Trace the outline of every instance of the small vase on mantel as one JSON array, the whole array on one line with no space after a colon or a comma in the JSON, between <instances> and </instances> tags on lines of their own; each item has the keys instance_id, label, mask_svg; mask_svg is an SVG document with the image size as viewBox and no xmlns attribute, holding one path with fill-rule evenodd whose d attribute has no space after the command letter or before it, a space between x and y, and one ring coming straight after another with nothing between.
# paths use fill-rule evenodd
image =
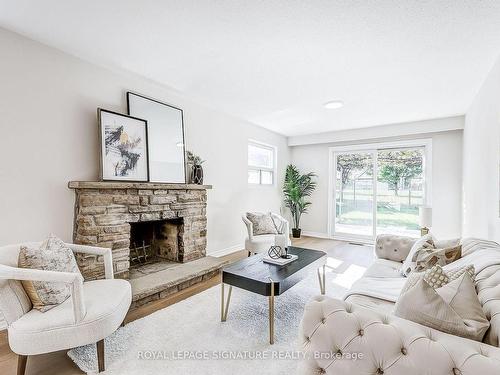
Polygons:
<instances>
[{"instance_id":1,"label":"small vase on mantel","mask_svg":"<svg viewBox=\"0 0 500 375\"><path fill-rule=\"evenodd\" d=\"M203 167L200 165L193 165L192 168L192 177L191 179L192 183L200 185L203 185Z\"/></svg>"},{"instance_id":2,"label":"small vase on mantel","mask_svg":"<svg viewBox=\"0 0 500 375\"><path fill-rule=\"evenodd\" d=\"M187 151L187 156L188 164L190 167L190 174L189 183L202 185L203 183L203 170L202 163L205 161L201 159L202 158L189 151Z\"/></svg>"}]
</instances>

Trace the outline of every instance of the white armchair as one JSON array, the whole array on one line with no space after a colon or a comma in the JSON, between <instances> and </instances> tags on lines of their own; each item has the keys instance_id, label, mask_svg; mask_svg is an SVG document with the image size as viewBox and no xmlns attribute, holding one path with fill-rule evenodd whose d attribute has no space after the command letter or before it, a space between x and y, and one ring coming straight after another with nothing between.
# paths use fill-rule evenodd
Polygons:
<instances>
[{"instance_id":1,"label":"white armchair","mask_svg":"<svg viewBox=\"0 0 500 375\"><path fill-rule=\"evenodd\" d=\"M110 335L122 324L131 302L131 286L127 280L113 279L113 267L110 249L70 244L66 244L73 252L91 254L104 257L105 279L85 282L79 273L59 272L17 268L20 245L39 246L41 243L29 243L0 247L0 308L8 325L8 337L11 350L19 355L18 364L18 375L24 375L28 356L68 349L97 342L98 365L99 372L104 371L104 338ZM24 290L20 280L65 282L71 285L71 297L61 304L44 313L32 308L31 302Z\"/></svg>"},{"instance_id":2,"label":"white armchair","mask_svg":"<svg viewBox=\"0 0 500 375\"><path fill-rule=\"evenodd\" d=\"M271 215L275 221L275 222L280 224L280 233L278 235L274 234L270 234L256 235L253 234L253 225L251 221L247 218L246 214L242 216L242 220L246 226L248 235L245 241L245 250L247 250L249 256L253 254L258 253L267 252L271 246L275 244L275 236L284 236L288 247L291 243L289 236L289 224L287 220L281 216L272 212Z\"/></svg>"}]
</instances>

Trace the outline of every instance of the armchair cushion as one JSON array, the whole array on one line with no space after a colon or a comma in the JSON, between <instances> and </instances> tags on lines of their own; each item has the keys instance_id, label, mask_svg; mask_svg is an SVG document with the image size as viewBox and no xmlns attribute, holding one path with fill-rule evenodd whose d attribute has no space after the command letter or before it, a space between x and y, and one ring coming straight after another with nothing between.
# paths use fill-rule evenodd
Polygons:
<instances>
[{"instance_id":1,"label":"armchair cushion","mask_svg":"<svg viewBox=\"0 0 500 375\"><path fill-rule=\"evenodd\" d=\"M64 242L52 235L39 246L21 246L19 254L19 267L49 271L80 273L72 250L67 247ZM66 283L47 281L22 280L22 284L32 303L34 308L43 312L47 311L65 301L71 295L70 285Z\"/></svg>"},{"instance_id":2,"label":"armchair cushion","mask_svg":"<svg viewBox=\"0 0 500 375\"><path fill-rule=\"evenodd\" d=\"M83 283L83 292L87 315L78 323L74 323L72 302L69 298L61 304L44 313L34 309L25 314L10 325L8 331L10 348L17 354L30 355L41 354L88 344L99 341L114 332L123 321L131 302L131 288L128 281L119 279L107 279L87 282Z\"/></svg>"},{"instance_id":3,"label":"armchair cushion","mask_svg":"<svg viewBox=\"0 0 500 375\"><path fill-rule=\"evenodd\" d=\"M278 228L273 218L270 213L253 213L247 212L246 216L253 226L253 235L277 234L279 233Z\"/></svg>"}]
</instances>

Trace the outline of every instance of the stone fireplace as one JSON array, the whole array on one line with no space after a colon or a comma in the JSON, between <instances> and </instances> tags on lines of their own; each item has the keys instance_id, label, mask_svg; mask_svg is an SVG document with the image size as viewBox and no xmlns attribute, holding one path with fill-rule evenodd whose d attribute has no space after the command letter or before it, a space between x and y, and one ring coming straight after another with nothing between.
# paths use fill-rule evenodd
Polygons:
<instances>
[{"instance_id":1,"label":"stone fireplace","mask_svg":"<svg viewBox=\"0 0 500 375\"><path fill-rule=\"evenodd\" d=\"M206 253L206 191L212 186L202 185L144 183L114 182L89 182L71 181L68 186L76 192L74 223L74 243L112 248L115 277L128 278L130 268L157 261L167 261L184 263L204 257ZM85 279L95 279L103 276L102 259L98 259L94 256L78 256L77 261Z\"/></svg>"}]
</instances>

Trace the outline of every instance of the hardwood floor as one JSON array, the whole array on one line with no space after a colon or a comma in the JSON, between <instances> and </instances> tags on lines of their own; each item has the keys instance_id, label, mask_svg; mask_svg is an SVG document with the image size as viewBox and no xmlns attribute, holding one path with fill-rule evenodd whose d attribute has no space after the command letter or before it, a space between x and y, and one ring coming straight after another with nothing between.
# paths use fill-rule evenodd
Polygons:
<instances>
[{"instance_id":1,"label":"hardwood floor","mask_svg":"<svg viewBox=\"0 0 500 375\"><path fill-rule=\"evenodd\" d=\"M84 373L66 356L66 350L42 355L29 357L26 370L26 375L75 375ZM128 313L125 319L125 323L141 318L161 309L176 303L220 283L220 277L218 276L201 283L197 284L183 290L165 299L156 301ZM366 251L361 254L354 254L342 250L342 246L345 242L307 237L302 237L301 239L293 240L294 245L313 249L333 251L335 257L354 263L362 265L371 260L370 257L366 257ZM6 331L0 331L0 374L4 375L16 374L17 368L17 356L9 348ZM247 252L242 250L223 257L224 259L234 262L247 256Z\"/></svg>"}]
</instances>

